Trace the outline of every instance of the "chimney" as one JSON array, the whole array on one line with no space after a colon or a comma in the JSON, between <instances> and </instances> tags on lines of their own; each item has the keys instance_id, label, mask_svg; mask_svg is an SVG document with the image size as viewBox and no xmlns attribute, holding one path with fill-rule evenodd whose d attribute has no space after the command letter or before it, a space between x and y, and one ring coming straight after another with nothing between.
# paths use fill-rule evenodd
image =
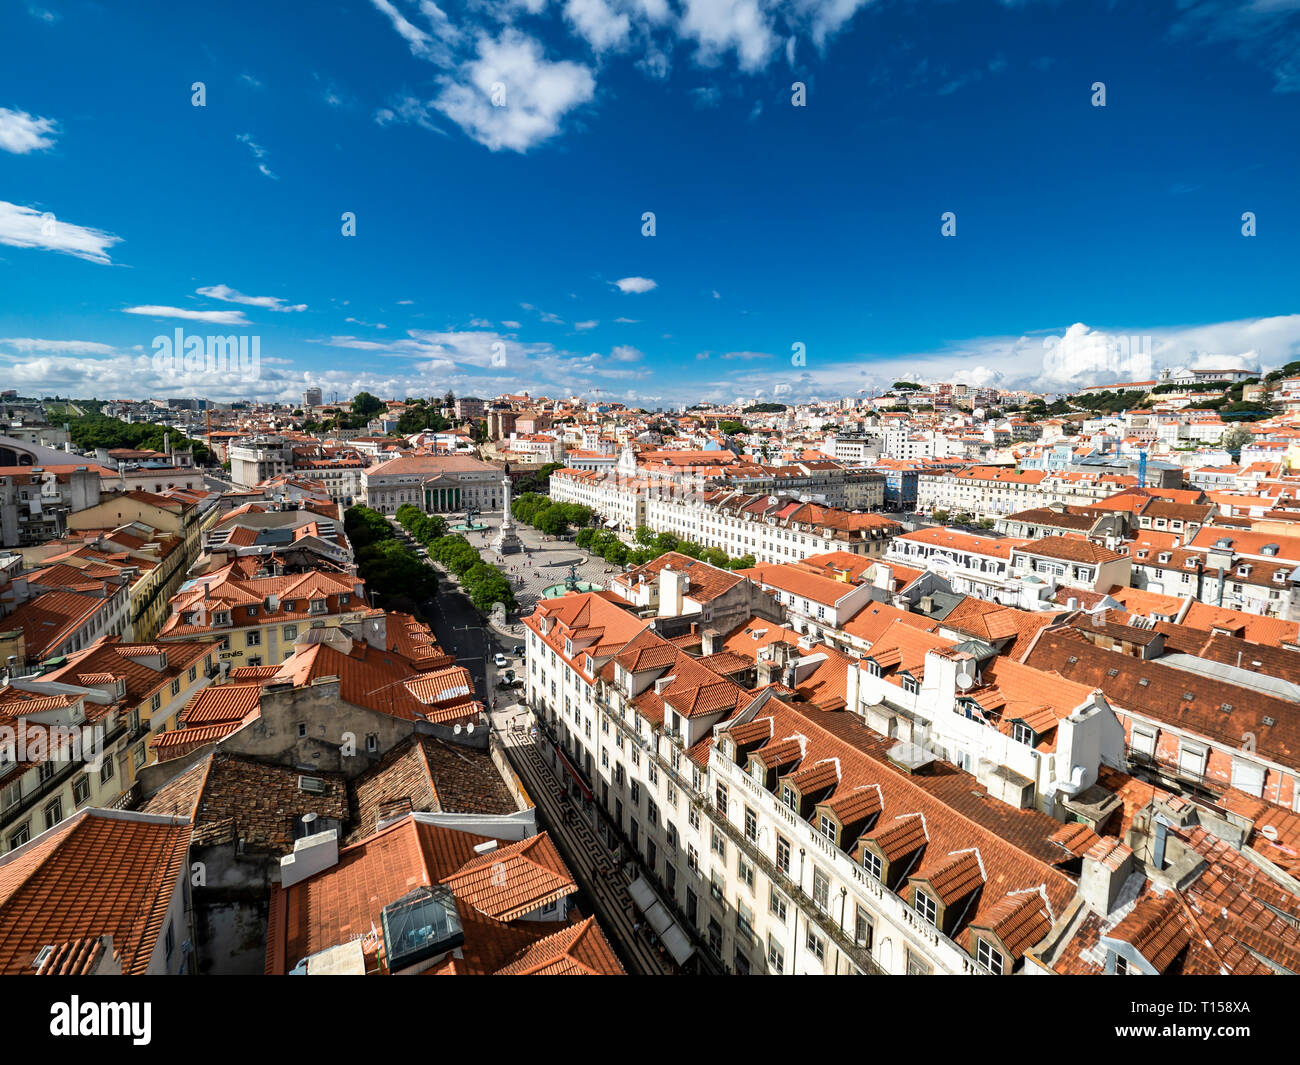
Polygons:
<instances>
[{"instance_id":1,"label":"chimney","mask_svg":"<svg viewBox=\"0 0 1300 1065\"><path fill-rule=\"evenodd\" d=\"M1079 885L1079 890L1086 904L1095 912L1103 916L1110 912L1125 881L1134 869L1133 850L1114 837L1103 837L1086 852L1083 859Z\"/></svg>"},{"instance_id":2,"label":"chimney","mask_svg":"<svg viewBox=\"0 0 1300 1065\"><path fill-rule=\"evenodd\" d=\"M299 839L295 842L293 852L281 858L281 887L287 888L338 864L338 829L331 828ZM314 824L315 814L308 814L303 819L306 825Z\"/></svg>"},{"instance_id":3,"label":"chimney","mask_svg":"<svg viewBox=\"0 0 1300 1065\"><path fill-rule=\"evenodd\" d=\"M703 631L701 635L701 645L702 655L707 657L716 653L717 649L716 641L720 635L716 629L708 628Z\"/></svg>"}]
</instances>

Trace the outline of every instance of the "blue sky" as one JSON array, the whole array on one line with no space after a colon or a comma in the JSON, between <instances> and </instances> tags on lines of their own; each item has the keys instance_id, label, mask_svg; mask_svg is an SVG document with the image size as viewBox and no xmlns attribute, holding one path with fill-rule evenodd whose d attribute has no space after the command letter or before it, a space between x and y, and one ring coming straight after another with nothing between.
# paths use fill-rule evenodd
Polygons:
<instances>
[{"instance_id":1,"label":"blue sky","mask_svg":"<svg viewBox=\"0 0 1300 1065\"><path fill-rule=\"evenodd\" d=\"M838 398L903 377L1050 389L1135 377L1158 365L1275 365L1299 356L1300 0L1148 3L849 0L506 0L463 4L373 0L312 5L49 2L6 4L0 17L7 61L0 69L0 383L28 391L101 396L188 395L293 399L310 383L335 392L602 395L652 407L736 397ZM153 363L155 336L185 332L259 337L258 373L169 377ZM944 212L956 214L956 236L940 235ZM343 212L355 213L356 236L341 233ZM1093 106L1094 82L1105 83L1106 107ZM792 106L793 83L804 84L806 107ZM655 236L642 236L644 212L655 213ZM192 106L194 82L205 85L205 107ZM1243 213L1253 212L1257 235L1243 236Z\"/></svg>"}]
</instances>

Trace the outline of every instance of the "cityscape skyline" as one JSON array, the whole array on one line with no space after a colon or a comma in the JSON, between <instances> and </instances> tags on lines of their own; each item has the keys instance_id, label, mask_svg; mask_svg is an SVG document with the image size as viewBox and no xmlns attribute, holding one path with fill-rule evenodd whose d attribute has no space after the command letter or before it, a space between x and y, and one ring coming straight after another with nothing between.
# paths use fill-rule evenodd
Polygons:
<instances>
[{"instance_id":1,"label":"cityscape skyline","mask_svg":"<svg viewBox=\"0 0 1300 1065\"><path fill-rule=\"evenodd\" d=\"M239 8L152 20L82 4L13 6L3 18L14 59L0 76L0 272L0 377L23 393L83 396L198 395L220 400L296 401L306 387L395 398L440 393L598 395L653 409L706 401L836 398L914 378L1053 392L1124 380L1137 363L1096 357L1118 338L1140 338L1155 367L1272 369L1300 353L1295 261L1285 255L1300 221L1289 187L1300 84L1295 5L1157 4L1140 11L1093 12L1078 3L929 7L854 3L590 3L435 6L372 0L311 19ZM179 377L157 371L155 341L176 331L258 339L257 375ZM104 51L119 57L119 77L103 80L94 61Z\"/></svg>"}]
</instances>

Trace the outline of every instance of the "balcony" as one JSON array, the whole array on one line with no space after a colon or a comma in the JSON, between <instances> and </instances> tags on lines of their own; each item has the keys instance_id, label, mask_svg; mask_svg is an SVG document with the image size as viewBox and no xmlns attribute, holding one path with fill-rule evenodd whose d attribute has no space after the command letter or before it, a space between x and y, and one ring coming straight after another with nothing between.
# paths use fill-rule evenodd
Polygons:
<instances>
[{"instance_id":1,"label":"balcony","mask_svg":"<svg viewBox=\"0 0 1300 1065\"><path fill-rule=\"evenodd\" d=\"M1182 766L1178 759L1142 752L1129 745L1127 752L1129 767L1134 770L1140 770L1203 792L1215 798L1219 797L1231 787L1231 782L1211 777L1202 770L1198 772L1191 771Z\"/></svg>"},{"instance_id":2,"label":"balcony","mask_svg":"<svg viewBox=\"0 0 1300 1065\"><path fill-rule=\"evenodd\" d=\"M714 820L738 849L774 883L780 885L781 891L793 900L807 920L813 923L855 965L864 973L870 975L888 975L861 946L860 948L848 933L769 858L728 821L719 818Z\"/></svg>"}]
</instances>

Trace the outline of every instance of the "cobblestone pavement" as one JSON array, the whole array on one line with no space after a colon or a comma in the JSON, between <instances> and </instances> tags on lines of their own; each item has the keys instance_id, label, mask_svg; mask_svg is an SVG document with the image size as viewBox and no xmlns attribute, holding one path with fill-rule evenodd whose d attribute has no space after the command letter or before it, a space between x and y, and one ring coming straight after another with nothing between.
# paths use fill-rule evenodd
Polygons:
<instances>
[{"instance_id":1,"label":"cobblestone pavement","mask_svg":"<svg viewBox=\"0 0 1300 1065\"><path fill-rule=\"evenodd\" d=\"M605 588L619 570L598 557L590 555L570 541L549 540L531 527L516 523L517 533L526 550L518 554L499 556L490 547L501 520L500 513L482 516L476 520L488 523L489 529L482 533L474 532L466 534L471 544L480 551L485 561L497 567L511 579L521 616L531 613L545 587L564 582L568 575L570 564L577 563L576 578Z\"/></svg>"},{"instance_id":2,"label":"cobblestone pavement","mask_svg":"<svg viewBox=\"0 0 1300 1065\"><path fill-rule=\"evenodd\" d=\"M533 718L525 706L514 704L492 714L493 725L510 762L523 781L538 810L539 818L552 836L595 909L597 917L628 971L636 975L664 975L676 972L671 957L649 942L649 931L628 894L629 874L615 863L613 855L581 809L580 801L565 794L565 785L557 775L555 756L546 742L532 736Z\"/></svg>"}]
</instances>

